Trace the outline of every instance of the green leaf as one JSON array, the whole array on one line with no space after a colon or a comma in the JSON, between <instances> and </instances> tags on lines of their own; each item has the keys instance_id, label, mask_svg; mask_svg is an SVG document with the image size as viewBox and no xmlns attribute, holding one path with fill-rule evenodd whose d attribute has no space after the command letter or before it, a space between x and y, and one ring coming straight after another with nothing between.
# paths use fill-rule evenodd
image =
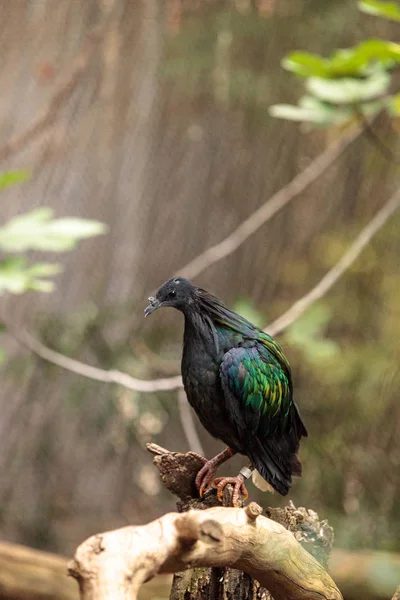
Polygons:
<instances>
[{"instance_id":1,"label":"green leaf","mask_svg":"<svg viewBox=\"0 0 400 600\"><path fill-rule=\"evenodd\" d=\"M55 235L62 237L74 239L93 237L106 232L106 226L102 223L98 221L75 218L63 218L61 219L55 220L48 224L47 230L52 232Z\"/></svg>"},{"instance_id":2,"label":"green leaf","mask_svg":"<svg viewBox=\"0 0 400 600\"><path fill-rule=\"evenodd\" d=\"M56 275L63 271L62 265L55 263L36 263L30 267L29 272L32 277L46 277Z\"/></svg>"},{"instance_id":3,"label":"green leaf","mask_svg":"<svg viewBox=\"0 0 400 600\"><path fill-rule=\"evenodd\" d=\"M0 248L6 251L21 252L28 250L56 251L60 252L72 249L76 244L78 240L105 233L107 226L97 221L74 218L65 218L52 220L53 211L49 208L41 208L14 218L0 229Z\"/></svg>"},{"instance_id":4,"label":"green leaf","mask_svg":"<svg viewBox=\"0 0 400 600\"><path fill-rule=\"evenodd\" d=\"M276 105L272 105L269 109L270 115L277 118L290 120L295 121L303 121L307 122L319 123L320 121L317 114L313 110L298 106L285 104L278 104Z\"/></svg>"},{"instance_id":5,"label":"green leaf","mask_svg":"<svg viewBox=\"0 0 400 600\"><path fill-rule=\"evenodd\" d=\"M287 70L295 73L296 75L305 77L314 76L326 77L328 70L327 63L328 61L324 59L319 55L312 54L307 52L300 51L296 51L287 55L282 61L282 66Z\"/></svg>"},{"instance_id":6,"label":"green leaf","mask_svg":"<svg viewBox=\"0 0 400 600\"><path fill-rule=\"evenodd\" d=\"M319 100L310 96L305 96L299 101L299 106L285 105L275 105L270 107L269 111L272 116L279 118L296 121L309 122L317 125L324 126L335 124L340 124L351 120L353 113L352 108L344 107L339 108Z\"/></svg>"},{"instance_id":7,"label":"green leaf","mask_svg":"<svg viewBox=\"0 0 400 600\"><path fill-rule=\"evenodd\" d=\"M374 15L383 17L395 21L400 22L400 6L395 2L389 2L377 0L361 0L358 4L359 9L366 13Z\"/></svg>"},{"instance_id":8,"label":"green leaf","mask_svg":"<svg viewBox=\"0 0 400 600\"><path fill-rule=\"evenodd\" d=\"M30 172L26 170L11 170L0 174L0 190L4 189L15 184L23 182L30 178Z\"/></svg>"},{"instance_id":9,"label":"green leaf","mask_svg":"<svg viewBox=\"0 0 400 600\"><path fill-rule=\"evenodd\" d=\"M283 67L301 77L320 77L328 79L332 79L349 76L356 76L358 77L368 75L370 68L377 64L382 68L388 68L393 65L400 62L400 45L393 42L379 39L369 39L352 48L336 50L329 58L324 58L319 55L298 51L291 53L284 58L282 63Z\"/></svg>"},{"instance_id":10,"label":"green leaf","mask_svg":"<svg viewBox=\"0 0 400 600\"><path fill-rule=\"evenodd\" d=\"M339 104L356 104L371 100L378 97L388 90L391 80L390 75L383 70L379 70L368 77L364 79L344 78L335 80L313 77L308 79L306 85L308 91L319 99L330 103Z\"/></svg>"},{"instance_id":11,"label":"green leaf","mask_svg":"<svg viewBox=\"0 0 400 600\"><path fill-rule=\"evenodd\" d=\"M35 291L45 293L51 293L55 288L55 283L52 281L37 279L32 279L30 283L29 288L26 289L28 290Z\"/></svg>"},{"instance_id":12,"label":"green leaf","mask_svg":"<svg viewBox=\"0 0 400 600\"><path fill-rule=\"evenodd\" d=\"M29 266L25 258L12 256L0 262L0 294L4 292L9 292L15 294L20 294L31 290L45 292L51 292L54 288L54 282L40 278L54 275L58 273L63 269L59 264L43 263L39 263Z\"/></svg>"},{"instance_id":13,"label":"green leaf","mask_svg":"<svg viewBox=\"0 0 400 600\"><path fill-rule=\"evenodd\" d=\"M6 357L6 354L3 348L0 347L0 363L3 362Z\"/></svg>"}]
</instances>

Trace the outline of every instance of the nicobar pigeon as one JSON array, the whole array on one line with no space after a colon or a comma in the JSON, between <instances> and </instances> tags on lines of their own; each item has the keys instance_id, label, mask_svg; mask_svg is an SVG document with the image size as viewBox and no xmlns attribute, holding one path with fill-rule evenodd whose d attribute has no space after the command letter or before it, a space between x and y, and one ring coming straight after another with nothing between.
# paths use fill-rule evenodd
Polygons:
<instances>
[{"instance_id":1,"label":"nicobar pigeon","mask_svg":"<svg viewBox=\"0 0 400 600\"><path fill-rule=\"evenodd\" d=\"M243 317L226 307L221 300L183 278L177 277L169 280L160 287L155 296L149 298L150 305L145 309L146 317L161 307L174 307L183 313L185 321L182 363L182 377L188 400L205 428L211 435L223 441L228 447L211 461L202 458L204 465L196 477L196 484L201 496L212 487L216 487L220 501L226 483L232 483L234 488L232 502L237 505L239 494L248 496L244 481L252 472L245 466L235 478L214 478L218 466L237 453L245 455L250 459L253 471L253 482L262 489L275 490L283 495L287 494L292 483L292 475L301 477L302 467L298 454L300 438L307 437L307 430L294 400L290 367L281 347L272 338Z\"/></svg>"}]
</instances>

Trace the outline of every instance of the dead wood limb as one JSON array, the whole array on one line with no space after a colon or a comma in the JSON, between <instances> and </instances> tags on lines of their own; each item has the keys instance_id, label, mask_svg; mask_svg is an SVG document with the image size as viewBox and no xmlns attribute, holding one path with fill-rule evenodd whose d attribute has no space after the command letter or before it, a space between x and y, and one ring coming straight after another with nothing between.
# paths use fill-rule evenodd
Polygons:
<instances>
[{"instance_id":1,"label":"dead wood limb","mask_svg":"<svg viewBox=\"0 0 400 600\"><path fill-rule=\"evenodd\" d=\"M141 584L158 573L173 573L196 567L231 567L245 572L269 590L276 600L341 600L342 596L333 581L318 561L305 551L292 534L281 525L260 515L261 509L255 502L243 509L219 507L202 510L193 510L183 513L170 513L144 526L133 526L93 536L80 545L70 566L70 573L78 580L82 600L125 600L136 597Z\"/></svg>"},{"instance_id":2,"label":"dead wood limb","mask_svg":"<svg viewBox=\"0 0 400 600\"><path fill-rule=\"evenodd\" d=\"M78 600L78 594L73 581L66 576L66 559L60 556L11 543L0 542L0 598L6 600Z\"/></svg>"},{"instance_id":3,"label":"dead wood limb","mask_svg":"<svg viewBox=\"0 0 400 600\"><path fill-rule=\"evenodd\" d=\"M67 567L68 559L63 556L8 542L0 542L0 600L79 600L79 592L75 581L67 575ZM156 597L166 597L171 586L171 577L167 575L162 575L142 586L137 600L152 600Z\"/></svg>"},{"instance_id":4,"label":"dead wood limb","mask_svg":"<svg viewBox=\"0 0 400 600\"><path fill-rule=\"evenodd\" d=\"M252 235L262 226L294 199L302 193L332 165L364 131L364 127L358 127L345 135L335 143L328 147L311 162L304 170L299 173L288 183L274 194L262 205L246 219L233 231L221 241L207 249L177 271L173 276L182 276L189 279L193 279L208 268L234 252Z\"/></svg>"},{"instance_id":5,"label":"dead wood limb","mask_svg":"<svg viewBox=\"0 0 400 600\"><path fill-rule=\"evenodd\" d=\"M79 592L75 582L66 575L67 558L12 543L0 542L0 600L78 600ZM400 555L382 552L352 552L341 550L333 550L330 559L329 572L347 600L389 600L399 580L400 566ZM150 581L140 589L139 600L150 600L167 597L171 586L171 576L163 574ZM186 590L190 571L186 571L174 577L179 579L180 590ZM392 600L400 600L400 585L398 589ZM380 577L377 583L376 573L383 573L385 577ZM202 583L200 579L197 588L202 589ZM176 598L182 598L184 594L179 594ZM243 599L239 594L233 597Z\"/></svg>"},{"instance_id":6,"label":"dead wood limb","mask_svg":"<svg viewBox=\"0 0 400 600\"><path fill-rule=\"evenodd\" d=\"M236 569L245 573L271 592L276 600L341 600L342 596L331 578L320 563L304 549L289 530L279 523L261 515L263 509L253 502L245 508L233 508L213 506L217 501L214 494L209 494L205 500L196 499L192 481L202 463L194 455L173 453L153 444L147 448L155 455L154 460L160 471L164 485L180 498L179 513L169 513L144 526L133 526L93 536L79 546L70 565L70 574L78 580L82 600L124 600L135 598L141 584L159 573L181 573L187 570L207 567Z\"/></svg>"}]
</instances>

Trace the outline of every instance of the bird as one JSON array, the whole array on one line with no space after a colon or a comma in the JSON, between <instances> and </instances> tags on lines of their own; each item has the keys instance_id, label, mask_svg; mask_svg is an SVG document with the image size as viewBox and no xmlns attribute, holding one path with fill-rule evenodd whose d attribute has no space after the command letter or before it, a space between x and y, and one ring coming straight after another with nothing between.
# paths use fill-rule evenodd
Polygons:
<instances>
[{"instance_id":1,"label":"bird","mask_svg":"<svg viewBox=\"0 0 400 600\"><path fill-rule=\"evenodd\" d=\"M181 367L183 383L187 398L205 429L214 437L224 442L227 448L210 460L196 454L204 464L197 474L195 482L201 497L212 488L216 488L218 499L222 501L224 487L229 483L233 485L232 504L237 507L240 494L248 498L245 482L253 473L253 484L264 490L275 491L286 496L292 484L292 476L302 476L302 465L298 455L300 439L308 436L307 430L293 397L293 388L290 365L280 345L269 335L229 308L217 297L182 277L174 277L165 282L149 300L149 304L144 312L146 317L162 307L172 307L184 314L183 349ZM250 467L243 467L237 476L215 478L218 467L235 454L242 454L250 459Z\"/></svg>"}]
</instances>

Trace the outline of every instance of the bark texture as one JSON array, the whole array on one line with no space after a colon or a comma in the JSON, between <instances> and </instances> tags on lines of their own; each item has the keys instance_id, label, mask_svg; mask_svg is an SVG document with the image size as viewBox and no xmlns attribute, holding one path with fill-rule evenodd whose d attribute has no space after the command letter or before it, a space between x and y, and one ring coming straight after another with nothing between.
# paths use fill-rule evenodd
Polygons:
<instances>
[{"instance_id":1,"label":"bark texture","mask_svg":"<svg viewBox=\"0 0 400 600\"><path fill-rule=\"evenodd\" d=\"M260 515L262 509L255 502L244 508L215 507L204 510L193 510L183 513L170 513L144 526L132 526L93 536L80 545L70 566L70 573L78 580L82 600L125 600L136 598L140 585L158 573L175 573L199 567L231 567L245 572L271 592L276 600L339 600L343 597L331 578L319 562L308 553L283 526Z\"/></svg>"},{"instance_id":2,"label":"bark texture","mask_svg":"<svg viewBox=\"0 0 400 600\"><path fill-rule=\"evenodd\" d=\"M174 580L171 595L172 599L198 600L228 598L251 600L268 598L270 590L275 600L302 600L341 599L342 595L322 565L301 546L292 532L279 523L262 515L263 509L253 502L244 508L216 507L217 500L213 491L200 501L193 486L194 477L202 463L195 455L172 453L152 444L147 447L155 456L154 461L160 472L164 485L179 497L178 513L169 513L145 526L137 527L132 526L93 536L79 546L70 565L70 573L78 580L82 600L123 600L136 597L141 584L159 573L178 573ZM304 514L290 506L280 517L293 527L297 517L303 522ZM224 503L229 504L231 490L226 488ZM307 540L309 533L306 528L301 535ZM315 530L310 528L315 538Z\"/></svg>"},{"instance_id":3,"label":"bark texture","mask_svg":"<svg viewBox=\"0 0 400 600\"><path fill-rule=\"evenodd\" d=\"M66 576L66 561L64 557L31 549L19 545L2 542L0 546L0 599L13 600L77 600L78 596L75 583Z\"/></svg>"}]
</instances>

